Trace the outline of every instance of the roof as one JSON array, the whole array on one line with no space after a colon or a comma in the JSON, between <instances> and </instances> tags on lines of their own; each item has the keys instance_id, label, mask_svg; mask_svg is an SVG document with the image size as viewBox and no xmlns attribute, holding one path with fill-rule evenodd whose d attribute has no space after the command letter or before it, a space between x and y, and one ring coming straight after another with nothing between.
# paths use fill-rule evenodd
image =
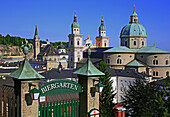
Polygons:
<instances>
[{"instance_id":1,"label":"roof","mask_svg":"<svg viewBox=\"0 0 170 117\"><path fill-rule=\"evenodd\" d=\"M82 67L73 73L78 75L93 76L98 76L105 75L105 74L98 70L92 63L90 59L90 57L91 51L89 47L87 51L88 55L88 58L86 62L83 66L84 67Z\"/></svg>"},{"instance_id":2,"label":"roof","mask_svg":"<svg viewBox=\"0 0 170 117\"><path fill-rule=\"evenodd\" d=\"M71 26L73 28L79 28L79 25L77 21L77 17L78 16L74 15L74 20Z\"/></svg>"},{"instance_id":3,"label":"roof","mask_svg":"<svg viewBox=\"0 0 170 117\"><path fill-rule=\"evenodd\" d=\"M125 66L131 66L144 67L145 65L140 62L139 61L135 59L135 60L132 61Z\"/></svg>"},{"instance_id":4,"label":"roof","mask_svg":"<svg viewBox=\"0 0 170 117\"><path fill-rule=\"evenodd\" d=\"M154 46L147 46L137 49L131 49L125 46L116 46L118 47L114 47L103 52L106 53L111 53L109 52L114 53L158 53L162 54L166 53L170 53L170 52L166 51Z\"/></svg>"},{"instance_id":5,"label":"roof","mask_svg":"<svg viewBox=\"0 0 170 117\"><path fill-rule=\"evenodd\" d=\"M106 27L105 27L103 22L104 22L103 18L102 17L100 28L99 26L99 31L106 31Z\"/></svg>"},{"instance_id":6,"label":"roof","mask_svg":"<svg viewBox=\"0 0 170 117\"><path fill-rule=\"evenodd\" d=\"M30 64L27 59L26 57L25 59L18 69L9 75L9 77L16 78L17 79L21 79L25 80L30 79L37 79L46 78L44 77L35 71Z\"/></svg>"},{"instance_id":7,"label":"roof","mask_svg":"<svg viewBox=\"0 0 170 117\"><path fill-rule=\"evenodd\" d=\"M45 77L47 79L59 79L72 78L76 78L77 76L73 74L73 70L63 70L63 68L60 72L58 69L52 69L52 70L41 73L41 75Z\"/></svg>"},{"instance_id":8,"label":"roof","mask_svg":"<svg viewBox=\"0 0 170 117\"><path fill-rule=\"evenodd\" d=\"M112 77L113 76L120 76L132 78L140 78L138 77L143 78L147 75L139 73L132 69L123 70L121 69L109 69L109 71Z\"/></svg>"},{"instance_id":9,"label":"roof","mask_svg":"<svg viewBox=\"0 0 170 117\"><path fill-rule=\"evenodd\" d=\"M94 66L90 60L86 60L88 61L84 64L85 65L73 73L75 74L89 76L97 76L106 75L100 71Z\"/></svg>"},{"instance_id":10,"label":"roof","mask_svg":"<svg viewBox=\"0 0 170 117\"><path fill-rule=\"evenodd\" d=\"M142 36L147 37L147 33L145 28L140 24L136 23L132 23L130 24L129 24L123 27L122 31L121 29L120 37L122 38L123 37L136 36L140 36L141 37Z\"/></svg>"},{"instance_id":11,"label":"roof","mask_svg":"<svg viewBox=\"0 0 170 117\"><path fill-rule=\"evenodd\" d=\"M58 46L58 49L65 49L65 46L61 43L62 44Z\"/></svg>"},{"instance_id":12,"label":"roof","mask_svg":"<svg viewBox=\"0 0 170 117\"><path fill-rule=\"evenodd\" d=\"M37 55L39 56L54 56L58 55L57 51L56 50L52 45L48 44L49 45L46 45L44 49Z\"/></svg>"}]
</instances>

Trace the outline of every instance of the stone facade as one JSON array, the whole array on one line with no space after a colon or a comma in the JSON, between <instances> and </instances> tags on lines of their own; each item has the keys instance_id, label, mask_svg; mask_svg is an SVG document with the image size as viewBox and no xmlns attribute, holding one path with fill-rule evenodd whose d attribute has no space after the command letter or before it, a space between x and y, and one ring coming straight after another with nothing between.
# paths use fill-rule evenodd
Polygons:
<instances>
[{"instance_id":1,"label":"stone facade","mask_svg":"<svg viewBox=\"0 0 170 117\"><path fill-rule=\"evenodd\" d=\"M89 117L87 112L91 111L90 110L95 108L99 110L99 93L97 92L95 93L95 97L92 97L91 94L92 88L94 87L93 84L93 79L98 80L99 80L99 77L91 77L83 76L77 76L82 79L80 81L79 79L79 83L83 88L83 92L81 93L79 93L80 107L80 117Z\"/></svg>"}]
</instances>

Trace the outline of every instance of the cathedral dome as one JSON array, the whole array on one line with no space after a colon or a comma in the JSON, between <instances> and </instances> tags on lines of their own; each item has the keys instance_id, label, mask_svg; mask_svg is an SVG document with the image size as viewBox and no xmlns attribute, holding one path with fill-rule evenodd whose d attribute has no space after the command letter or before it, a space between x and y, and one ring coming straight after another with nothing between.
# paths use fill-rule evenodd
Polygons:
<instances>
[{"instance_id":1,"label":"cathedral dome","mask_svg":"<svg viewBox=\"0 0 170 117\"><path fill-rule=\"evenodd\" d=\"M123 29L121 31L120 37L124 37L135 36L142 36L147 37L147 33L145 28L140 24L136 23L133 23L129 24L123 27Z\"/></svg>"},{"instance_id":2,"label":"cathedral dome","mask_svg":"<svg viewBox=\"0 0 170 117\"><path fill-rule=\"evenodd\" d=\"M124 37L137 36L142 37L140 36L147 37L147 33L144 27L140 24L139 23L138 16L136 12L135 11L135 5L134 8L132 15L130 16L130 20L128 25L124 26L122 30L121 31L120 38Z\"/></svg>"}]
</instances>

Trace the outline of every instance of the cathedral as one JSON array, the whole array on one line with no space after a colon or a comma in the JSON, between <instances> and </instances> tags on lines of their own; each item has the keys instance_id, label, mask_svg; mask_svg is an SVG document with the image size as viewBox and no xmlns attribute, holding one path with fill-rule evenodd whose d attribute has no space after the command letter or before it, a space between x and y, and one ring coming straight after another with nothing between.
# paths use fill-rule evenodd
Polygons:
<instances>
[{"instance_id":1,"label":"cathedral","mask_svg":"<svg viewBox=\"0 0 170 117\"><path fill-rule=\"evenodd\" d=\"M76 68L76 67L80 60L84 59L83 52L88 48L86 47L90 45L92 50L101 50L102 47L103 49L99 52L102 54L102 58L101 58L110 68L115 69L127 69L125 70L131 69L144 74L153 76L154 77L165 78L169 76L170 68L170 52L161 49L155 46L147 46L147 34L146 30L139 22L138 16L134 8L133 12L130 18L129 24L128 24L122 28L120 35L121 45L116 47L109 47L109 37L106 36L106 28L104 25L104 21L102 17L101 22L101 24L99 28L99 34L96 38L96 45L93 46L92 42L89 38L85 40L85 44L83 46L82 38L82 34L80 34L80 30L76 15L74 15L74 19L72 24L71 27L71 34L69 34L69 49L68 53L69 57L68 64L69 64L68 68ZM95 58L97 58L98 53L92 53L95 54Z\"/></svg>"}]
</instances>

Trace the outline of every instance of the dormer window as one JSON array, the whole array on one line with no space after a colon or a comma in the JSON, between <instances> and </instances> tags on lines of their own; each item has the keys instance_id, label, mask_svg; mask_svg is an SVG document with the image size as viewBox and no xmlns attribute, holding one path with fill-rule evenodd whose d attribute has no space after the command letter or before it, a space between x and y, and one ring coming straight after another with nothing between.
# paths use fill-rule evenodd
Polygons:
<instances>
[{"instance_id":1,"label":"dormer window","mask_svg":"<svg viewBox=\"0 0 170 117\"><path fill-rule=\"evenodd\" d=\"M158 63L158 60L153 60L153 65L158 65L159 61Z\"/></svg>"},{"instance_id":2,"label":"dormer window","mask_svg":"<svg viewBox=\"0 0 170 117\"><path fill-rule=\"evenodd\" d=\"M117 59L117 64L122 64L122 60L121 59Z\"/></svg>"}]
</instances>

